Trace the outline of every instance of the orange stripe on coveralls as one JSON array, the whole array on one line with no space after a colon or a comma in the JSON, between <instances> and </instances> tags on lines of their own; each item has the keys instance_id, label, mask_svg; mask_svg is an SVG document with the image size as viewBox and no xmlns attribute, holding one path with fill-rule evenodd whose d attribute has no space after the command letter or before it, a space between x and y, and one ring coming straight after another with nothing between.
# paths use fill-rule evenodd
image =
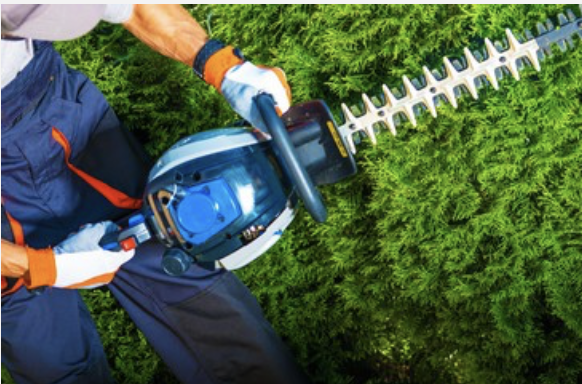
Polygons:
<instances>
[{"instance_id":1,"label":"orange stripe on coveralls","mask_svg":"<svg viewBox=\"0 0 582 384\"><path fill-rule=\"evenodd\" d=\"M52 137L62 146L65 153L65 160L68 168L90 185L115 206L122 209L139 209L142 205L142 200L130 197L118 190L112 187L79 169L70 163L71 148L66 136L56 128L52 127Z\"/></svg>"}]
</instances>

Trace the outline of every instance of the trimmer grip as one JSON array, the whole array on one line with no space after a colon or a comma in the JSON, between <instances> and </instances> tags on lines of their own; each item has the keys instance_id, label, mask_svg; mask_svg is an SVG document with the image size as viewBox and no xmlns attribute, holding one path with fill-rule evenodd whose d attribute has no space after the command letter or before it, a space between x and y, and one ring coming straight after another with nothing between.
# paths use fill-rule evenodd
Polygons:
<instances>
[{"instance_id":1,"label":"trimmer grip","mask_svg":"<svg viewBox=\"0 0 582 384\"><path fill-rule=\"evenodd\" d=\"M321 195L313 183L307 171L298 158L297 152L290 138L285 125L278 115L275 106L273 97L270 94L262 93L254 97L254 100L271 136L276 148L279 152L282 162L289 173L289 176L306 208L315 221L322 223L327 219L327 211Z\"/></svg>"},{"instance_id":2,"label":"trimmer grip","mask_svg":"<svg viewBox=\"0 0 582 384\"><path fill-rule=\"evenodd\" d=\"M135 249L141 244L151 239L152 235L149 230L142 214L138 213L128 219L125 227L117 231L108 233L103 236L99 242L99 245L105 250L114 252L121 251L129 251Z\"/></svg>"},{"instance_id":3,"label":"trimmer grip","mask_svg":"<svg viewBox=\"0 0 582 384\"><path fill-rule=\"evenodd\" d=\"M99 246L105 250L112 251L121 251L122 249L118 239L119 239L120 232L116 231L115 232L111 232L107 233L103 236L99 242Z\"/></svg>"}]
</instances>

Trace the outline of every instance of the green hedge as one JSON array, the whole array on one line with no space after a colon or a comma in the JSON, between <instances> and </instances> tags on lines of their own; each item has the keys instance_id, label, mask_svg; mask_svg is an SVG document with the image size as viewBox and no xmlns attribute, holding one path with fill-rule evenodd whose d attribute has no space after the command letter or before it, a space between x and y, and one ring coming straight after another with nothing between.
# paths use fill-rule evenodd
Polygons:
<instances>
[{"instance_id":1,"label":"green hedge","mask_svg":"<svg viewBox=\"0 0 582 384\"><path fill-rule=\"evenodd\" d=\"M303 212L272 251L239 273L260 300L267 316L317 383L577 383L582 377L582 51L579 44L567 54L558 53L543 63L541 74L529 68L520 82L504 77L500 91L482 90L478 102L464 96L457 111L446 105L439 109L439 119L422 116L417 127L401 125L398 136L380 135L378 147L364 146L357 155L359 174L348 181L322 189L330 212L327 224L317 225ZM567 8L559 5L513 6L221 6L190 7L197 19L210 24L213 36L241 47L251 61L284 67L297 102L323 97L336 113L341 101L357 102L361 91L376 92L382 83L398 87L402 75L419 76L423 64L440 65L443 55L457 56L464 46L479 47L483 37L501 38L506 27L519 31ZM218 94L193 76L189 69L153 53L120 28L101 24L99 32L59 47L68 63L86 72L101 88L118 113L142 139L155 157L180 137L201 130L224 126L236 118ZM171 375L106 290L86 293L118 380L131 383L173 382Z\"/></svg>"}]
</instances>

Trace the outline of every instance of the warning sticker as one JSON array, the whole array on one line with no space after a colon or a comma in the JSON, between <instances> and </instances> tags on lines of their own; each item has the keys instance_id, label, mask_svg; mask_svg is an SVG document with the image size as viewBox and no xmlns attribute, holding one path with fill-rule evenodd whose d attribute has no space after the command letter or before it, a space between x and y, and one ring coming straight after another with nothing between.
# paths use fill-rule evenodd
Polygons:
<instances>
[{"instance_id":1,"label":"warning sticker","mask_svg":"<svg viewBox=\"0 0 582 384\"><path fill-rule=\"evenodd\" d=\"M338 133L334 126L334 125L331 121L327 121L327 126L333 138L340 153L342 157L347 158L348 154L346 149L342 142Z\"/></svg>"}]
</instances>

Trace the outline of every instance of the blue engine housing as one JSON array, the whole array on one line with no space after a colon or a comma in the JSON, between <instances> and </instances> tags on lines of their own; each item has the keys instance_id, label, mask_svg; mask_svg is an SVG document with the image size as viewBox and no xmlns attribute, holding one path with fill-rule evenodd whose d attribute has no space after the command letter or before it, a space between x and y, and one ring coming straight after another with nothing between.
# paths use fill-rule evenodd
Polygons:
<instances>
[{"instance_id":1,"label":"blue engine housing","mask_svg":"<svg viewBox=\"0 0 582 384\"><path fill-rule=\"evenodd\" d=\"M196 246L200 246L216 234L224 230L237 219L242 216L242 210L236 195L228 183L222 176L220 178L201 183L185 189L184 194L184 198L175 204L170 205L168 208L172 216L176 217L179 230L185 239Z\"/></svg>"},{"instance_id":2,"label":"blue engine housing","mask_svg":"<svg viewBox=\"0 0 582 384\"><path fill-rule=\"evenodd\" d=\"M147 203L143 213L158 239L167 245L185 251L192 260L203 265L213 266L215 261L241 248L253 238L255 231L257 236L290 204L294 204L296 200L285 170L281 169L269 142L263 139L260 133L244 129L231 128L211 130L190 136L178 142L162 156L150 173L145 195Z\"/></svg>"},{"instance_id":3,"label":"blue engine housing","mask_svg":"<svg viewBox=\"0 0 582 384\"><path fill-rule=\"evenodd\" d=\"M121 224L121 231L105 235L99 242L102 247L109 250L132 249L155 237L168 247L161 264L169 275L179 275L186 271L193 262L207 268L237 269L247 264L268 250L278 240L294 218L297 201L301 199L314 221L323 222L327 214L323 201L315 186L336 183L357 172L355 161L338 131L332 115L325 103L320 100L303 103L290 108L281 118L277 115L272 97L267 94L259 94L255 99L268 128L269 136L257 130L237 128L216 129L196 134L181 140L162 155L150 173L144 196L144 207Z\"/></svg>"}]
</instances>

